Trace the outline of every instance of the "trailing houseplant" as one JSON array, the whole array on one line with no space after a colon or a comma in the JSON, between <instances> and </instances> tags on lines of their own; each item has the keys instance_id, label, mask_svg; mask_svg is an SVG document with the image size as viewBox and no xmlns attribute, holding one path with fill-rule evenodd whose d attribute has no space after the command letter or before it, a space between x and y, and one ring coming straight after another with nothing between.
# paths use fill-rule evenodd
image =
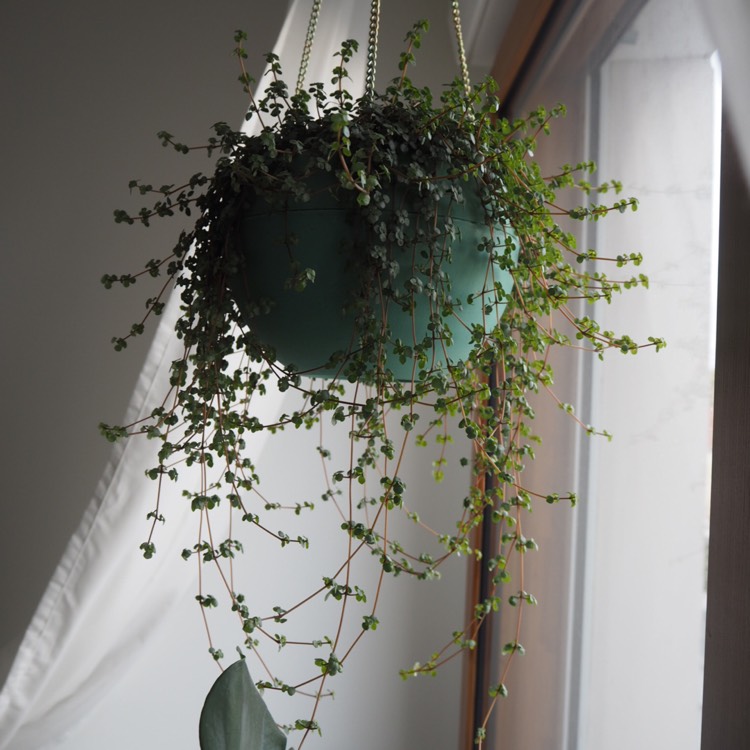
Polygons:
<instances>
[{"instance_id":1,"label":"trailing houseplant","mask_svg":"<svg viewBox=\"0 0 750 750\"><path fill-rule=\"evenodd\" d=\"M110 441L144 435L158 444L155 465L147 472L158 484L180 480L184 467L198 467L198 485L185 487L186 505L201 517L200 533L181 555L216 570L224 592L201 589L196 597L204 614L223 599L238 618L242 658L276 649L309 645L309 676L293 680L270 670L257 686L293 695L312 691L312 708L288 728L301 730L300 747L317 727L317 705L358 641L378 626L377 603L386 576L439 577L441 565L454 554L480 556L473 534L484 519L500 529L498 548L483 556L491 574L491 587L441 648L402 675L430 674L465 649L471 649L504 598L519 610L536 600L508 575L508 560L537 546L522 533L522 517L535 500L575 502L575 493L528 489L521 481L523 466L534 454L532 394L552 387L549 353L553 347L583 346L599 357L609 348L633 354L641 347L628 336L602 330L582 309L582 301L611 300L614 293L647 282L642 274L615 280L586 266L596 253L576 249L575 236L560 226L560 219L591 220L637 207L634 198L598 204L590 196L620 189L615 181L592 187L587 178L595 166L587 161L544 177L530 154L563 106L511 121L500 116L491 80L471 87L465 71L435 99L430 89L414 87L407 74L428 23L420 20L407 35L397 77L381 94L373 89L378 7L374 0L365 95L355 98L345 86L356 41L345 41L336 57L330 88L321 83L289 89L276 56L267 55L269 84L259 99L243 66L240 80L250 100L247 118L257 125L253 136L219 122L202 150L215 159L212 173L198 172L183 185L156 188L134 180L130 188L156 201L138 212L115 211L117 222L149 224L155 218L181 214L197 217L167 257L151 260L139 274L105 275L103 284L131 286L139 277L165 277L161 289L147 299L147 315L113 343L120 350L163 310L168 289L173 285L182 305L175 331L184 344L184 355L172 363L166 395L143 423L100 427ZM253 533L275 537L280 549L310 545L305 534L275 531L279 514L305 515L313 503L284 507L259 493L260 471L250 456L256 435L300 429L319 431L324 483L321 500L337 508L335 532L348 538L346 557L297 602L259 612L234 576L234 560ZM431 469L437 483L450 471L445 447L461 440L461 461L478 478L455 503L456 526L429 532L441 551L407 549L393 533L396 514L419 526L403 476L409 447L432 445L437 453ZM323 598L339 606L336 626L328 633L288 636L309 602ZM272 392L293 393L286 412L264 422L255 407ZM352 562L370 552L378 569L375 587L367 591L356 578ZM153 557L164 512L158 492L142 554ZM344 430L352 448L342 457L332 456L324 440L331 430ZM505 665L493 696L504 696L507 668L523 646L516 640L504 646ZM573 209L562 209L559 192L577 189L585 199ZM226 537L216 535L218 512L238 520ZM162 143L185 155L196 151L161 131ZM614 258L617 267L641 263L637 254ZM236 54L242 65L244 34L236 33ZM315 1L308 37L311 42L320 2ZM210 643L211 656L221 664L225 654ZM354 635L343 627L347 617L357 618Z\"/></svg>"}]
</instances>

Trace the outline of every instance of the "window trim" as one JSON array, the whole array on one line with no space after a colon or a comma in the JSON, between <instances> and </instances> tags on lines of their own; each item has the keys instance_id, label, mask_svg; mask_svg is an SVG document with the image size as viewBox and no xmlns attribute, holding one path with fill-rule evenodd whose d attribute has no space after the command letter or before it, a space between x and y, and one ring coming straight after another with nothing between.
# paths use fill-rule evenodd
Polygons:
<instances>
[{"instance_id":1,"label":"window trim","mask_svg":"<svg viewBox=\"0 0 750 750\"><path fill-rule=\"evenodd\" d=\"M708 587L703 703L702 750L747 747L750 742L750 651L747 635L750 618L750 545L747 538L750 520L750 413L750 317L747 312L746 280L750 275L750 257L745 226L750 208L750 191L728 115L724 112L722 132L720 224L719 229L719 260L713 458L709 546Z\"/></svg>"}]
</instances>

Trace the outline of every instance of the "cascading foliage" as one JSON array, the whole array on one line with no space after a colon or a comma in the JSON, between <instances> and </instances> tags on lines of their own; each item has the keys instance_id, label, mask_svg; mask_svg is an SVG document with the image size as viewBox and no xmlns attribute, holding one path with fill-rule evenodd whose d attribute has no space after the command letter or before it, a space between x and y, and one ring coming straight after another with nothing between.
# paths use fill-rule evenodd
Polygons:
<instances>
[{"instance_id":1,"label":"cascading foliage","mask_svg":"<svg viewBox=\"0 0 750 750\"><path fill-rule=\"evenodd\" d=\"M344 86L356 41L342 43L330 86L319 82L291 94L275 55L267 55L269 85L258 101L243 66L241 78L258 132L251 136L218 122L205 146L190 148L161 131L161 142L183 155L203 151L212 159L212 173L199 172L181 186L131 182L131 189L155 201L138 212L115 211L116 222L149 224L153 219L181 214L195 218L193 228L182 232L168 257L151 260L140 273L104 276L105 287L161 277L161 287L147 300L145 317L112 343L121 350L163 309L169 288L179 295L182 310L175 329L185 353L172 364L163 399L144 422L100 428L109 441L142 436L155 440L154 466L147 471L158 487L142 552L148 558L157 553L159 522L182 508L164 508L159 495L164 482L179 482L187 466L201 478L184 487L185 509L201 515L200 536L187 542L182 555L216 571L224 591L201 589L196 596L204 613L224 601L237 616L240 651L249 658L290 647L285 629L298 622L311 602L327 599L339 609L331 632L309 634L309 676L294 680L272 671L257 683L264 689L312 694L311 708L290 726L307 734L315 729L318 704L361 636L377 628L379 587L387 575L437 579L442 563L456 553L477 557L475 530L484 517L499 527L498 548L483 557L492 574L492 589L426 660L403 672L403 676L434 672L443 662L472 647L503 599L519 610L536 600L510 578L508 560L537 547L522 531L522 518L535 501L576 501L574 493L524 487L520 477L536 442L530 395L553 387L549 350L574 345L601 357L608 348L635 354L641 346L625 335L602 330L584 310L588 301L611 300L616 291L648 283L643 274L613 279L600 272L595 251L577 249L575 235L560 228L561 218L590 221L638 207L633 198L597 204L593 196L621 190L617 182L590 185L591 161L565 167L547 177L529 155L564 108L540 109L517 121L500 117L491 79L469 89L457 79L435 101L429 89L413 86L406 73L428 24L419 21L408 34L398 77L382 92L354 98ZM291 362L277 362L274 344L257 334L275 301L261 296L237 305L238 278L253 275L242 240L243 217L259 203L282 215L290 204L306 204L322 174L328 192L351 218L353 236L344 253L355 281L345 295L345 312L354 323L351 346L320 354L330 376L312 379ZM313 561L317 552L305 534L278 530L285 514L302 517L313 510L334 519L331 533L349 537L341 565L322 572L317 588L299 601L258 611L235 562L256 534L275 537L282 560L264 567L263 576L278 570L279 601L284 600L284 547L302 546ZM261 469L250 457L257 434L270 431L281 441L289 430L312 430L321 435L322 500L285 506L259 493ZM393 532L397 517L421 526L403 475L409 451L425 445L436 452L431 471L437 483L453 469L446 450L453 440L463 443L459 464L470 467L475 479L460 498L435 496L455 509L455 526L428 530L429 550L407 549ZM487 264L483 286L472 295L459 297L450 284L462 230L455 211L472 200L480 205L484 235L473 249ZM322 272L300 258L304 238L288 233L281 248L256 247L253 252L281 252L289 260L286 286L303 300ZM409 314L420 305L429 311L425 331L408 339L394 336L393 311ZM375 587L367 590L352 575L352 560L370 553L378 573ZM285 412L270 422L258 417L258 400L286 391ZM517 640L504 646L502 679L491 695L504 696L507 667L523 647ZM327 449L326 438L340 431L352 445L342 456ZM561 209L560 191L578 190L581 204L572 210ZM459 333L470 342L467 355L455 359L450 346ZM641 263L638 254L613 258L616 268ZM237 521L226 539L215 532L229 515ZM465 323L464 310L480 309L479 322ZM341 622L355 616L360 624L352 636ZM236 55L242 64L244 35L238 31ZM210 642L212 658L222 661L225 654ZM645 345L660 349L665 342L653 337Z\"/></svg>"}]
</instances>

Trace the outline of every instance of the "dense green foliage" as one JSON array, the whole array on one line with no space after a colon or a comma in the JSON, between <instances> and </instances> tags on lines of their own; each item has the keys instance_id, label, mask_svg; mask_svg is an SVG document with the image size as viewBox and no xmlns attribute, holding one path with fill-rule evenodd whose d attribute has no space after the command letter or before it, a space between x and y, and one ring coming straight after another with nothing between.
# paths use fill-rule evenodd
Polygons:
<instances>
[{"instance_id":1,"label":"dense green foliage","mask_svg":"<svg viewBox=\"0 0 750 750\"><path fill-rule=\"evenodd\" d=\"M145 423L101 428L110 440L141 434L158 441L157 461L148 474L157 481L178 481L182 465L206 467L199 487L185 487L186 503L207 519L199 539L182 555L225 570L243 547L239 538L216 539L209 534L211 513L230 506L250 528L276 537L281 547L309 544L305 535L275 532L268 518L279 506L256 496L259 472L247 454L255 433L331 425L348 433L354 447L343 465L331 465L323 499L334 503L344 493L337 532L350 536L348 556L309 597L361 604L361 631L350 645L344 644L341 632L311 636L313 683L318 700L327 681L341 671L354 643L378 625L377 599L350 580L350 564L360 550L373 553L382 577L393 574L435 579L444 560L456 553L475 555L473 532L487 512L500 529L498 550L485 561L492 571L493 589L444 648L403 674L432 673L443 661L475 644L478 631L504 599L520 608L534 601L533 595L512 584L507 568L509 557L537 547L519 531L519 519L535 499L576 501L574 493L533 492L521 485L520 474L535 452L530 395L553 386L548 350L573 344L600 356L608 348L634 354L640 346L627 336L602 330L584 311L586 301L607 300L623 288L647 283L642 274L615 281L589 267L596 253L577 249L574 235L560 227L560 219L597 220L610 212L637 208L634 198L598 204L592 196L620 189L615 181L593 188L586 178L595 166L587 161L545 177L529 154L564 108L539 109L519 121L500 118L491 80L469 90L457 79L436 102L428 89L416 88L405 74L426 25L422 21L407 35L408 47L401 60L402 75L382 92L355 99L343 85L356 42L344 42L334 68L332 90L320 82L293 94L285 85L277 58L268 55L270 83L260 101L251 97L252 80L241 74L258 134L247 135L219 122L204 149L216 159L213 175L198 173L183 186L130 183L142 195L156 194L155 202L137 214L116 211L116 221L135 223L180 213L196 216L193 229L182 234L168 258L152 260L141 274L104 277L105 286L133 284L139 276L167 276L162 291L147 301L148 316L162 312L166 290L175 283L183 309L175 331L185 346L184 356L172 364L168 393ZM242 218L259 201L283 213L290 203L305 204L320 174L331 177L329 192L356 218L350 251L358 281L347 304L357 329L351 349L327 352L324 358L339 377L311 380L288 363L277 363L273 343L257 338L252 319L266 314L271 302L261 299L241 312L231 291L238 274L251 274L239 240ZM465 441L462 465L470 463L477 480L455 503L455 527L434 532L443 552L408 551L388 531L388 518L399 511L418 524L402 474L407 445L435 445L434 477L438 482L450 469L443 451L456 435ZM462 205L479 200L486 232L474 251L486 259L486 283L470 298L457 298L451 289L452 248L461 231L454 216ZM245 647L284 646L283 623L299 614L301 603L256 613L228 574L222 576L231 608L239 615ZM387 309L412 310L420 298L430 307L429 334L408 341L393 338ZM297 406L271 423L260 420L252 406L269 390L298 391ZM316 270L295 259L295 248L305 238L288 236L288 287L303 295L316 283ZM471 352L455 361L444 352L462 325L462 309L481 306L481 322L470 325ZM143 552L148 558L155 553L163 510L157 502ZM581 205L564 211L557 195L566 188L580 191ZM389 366L390 356L412 365L410 379L398 379ZM302 683L291 684L279 675L262 686L294 694ZM144 319L114 343L119 350L144 330ZM159 137L181 154L194 151L164 132ZM306 732L316 728L315 708L295 725ZM201 591L197 599L205 609L218 605L217 596ZM405 275L397 259L406 247L413 270ZM516 640L504 646L507 662L523 648ZM638 255L615 258L617 267L641 262ZM401 194L408 194L408 211L392 204ZM318 446L323 462L332 460L325 445ZM295 515L308 511L313 502L292 508ZM505 695L505 684L498 684L492 696ZM246 56L238 33L238 58Z\"/></svg>"}]
</instances>

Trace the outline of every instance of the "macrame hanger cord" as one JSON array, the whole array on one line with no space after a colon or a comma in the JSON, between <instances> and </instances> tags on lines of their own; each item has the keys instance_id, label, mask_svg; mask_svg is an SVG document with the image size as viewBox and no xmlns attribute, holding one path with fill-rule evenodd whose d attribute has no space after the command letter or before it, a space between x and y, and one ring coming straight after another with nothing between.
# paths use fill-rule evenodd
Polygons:
<instances>
[{"instance_id":1,"label":"macrame hanger cord","mask_svg":"<svg viewBox=\"0 0 750 750\"><path fill-rule=\"evenodd\" d=\"M295 91L295 94L299 94L303 91L304 83L308 68L310 56L317 26L322 0L314 0L312 7L307 29L298 75Z\"/></svg>"},{"instance_id":2,"label":"macrame hanger cord","mask_svg":"<svg viewBox=\"0 0 750 750\"><path fill-rule=\"evenodd\" d=\"M373 99L375 88L375 79L380 16L380 0L372 0L371 3L368 40L365 87L365 96L369 99Z\"/></svg>"},{"instance_id":3,"label":"macrame hanger cord","mask_svg":"<svg viewBox=\"0 0 750 750\"><path fill-rule=\"evenodd\" d=\"M471 89L463 37L460 17L459 0L452 0L452 13L454 26L456 34L461 72L462 81L465 94L468 98L471 93Z\"/></svg>"}]
</instances>

